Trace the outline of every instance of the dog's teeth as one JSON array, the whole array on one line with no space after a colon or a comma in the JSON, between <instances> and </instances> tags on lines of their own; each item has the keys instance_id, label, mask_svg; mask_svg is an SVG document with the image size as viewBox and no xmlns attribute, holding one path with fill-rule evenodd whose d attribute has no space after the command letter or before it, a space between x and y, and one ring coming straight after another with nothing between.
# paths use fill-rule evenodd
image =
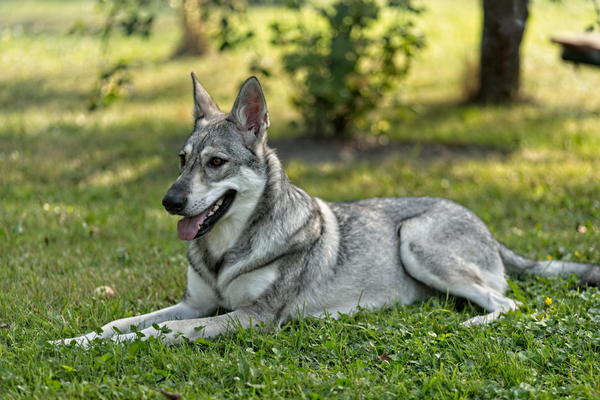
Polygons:
<instances>
[{"instance_id":1,"label":"dog's teeth","mask_svg":"<svg viewBox=\"0 0 600 400\"><path fill-rule=\"evenodd\" d=\"M219 208L219 206L215 204L211 209L207 215L207 217L209 217L213 215Z\"/></svg>"},{"instance_id":2,"label":"dog's teeth","mask_svg":"<svg viewBox=\"0 0 600 400\"><path fill-rule=\"evenodd\" d=\"M223 198L220 198L216 203L217 207L218 206L222 205L223 201Z\"/></svg>"}]
</instances>

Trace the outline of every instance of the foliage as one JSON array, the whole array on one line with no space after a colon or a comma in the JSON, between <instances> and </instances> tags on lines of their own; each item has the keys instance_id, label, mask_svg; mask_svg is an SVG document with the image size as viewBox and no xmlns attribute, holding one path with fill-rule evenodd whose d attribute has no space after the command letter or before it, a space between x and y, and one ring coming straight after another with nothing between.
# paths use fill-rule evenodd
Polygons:
<instances>
[{"instance_id":1,"label":"foliage","mask_svg":"<svg viewBox=\"0 0 600 400\"><path fill-rule=\"evenodd\" d=\"M102 37L106 46L109 37L114 30L119 29L125 36L138 35L148 37L153 26L157 12L157 8L159 4L159 0L97 0L106 17L102 29Z\"/></svg>"},{"instance_id":2,"label":"foliage","mask_svg":"<svg viewBox=\"0 0 600 400\"><path fill-rule=\"evenodd\" d=\"M246 43L253 37L253 32L247 28L247 0L172 0L169 5L178 9L182 17L184 36L175 55L200 55L207 50L206 41L210 38L216 45L219 51L228 50ZM97 0L100 10L104 17L102 27L89 27L81 20L76 21L70 31L71 35L75 33L83 34L100 32L102 40L102 50L105 55L110 51L112 33L118 32L126 36L138 35L147 39L152 32L157 16L166 6L165 0ZM99 74L99 79L89 98L89 111L108 105L128 92L128 88L131 84L130 74L132 69L144 63L123 59L119 59L112 62L105 62ZM189 43L190 40L203 43Z\"/></svg>"},{"instance_id":3,"label":"foliage","mask_svg":"<svg viewBox=\"0 0 600 400\"><path fill-rule=\"evenodd\" d=\"M114 31L119 31L126 36L139 35L144 37L148 37L152 29L161 0L97 0L96 3L104 18L103 25L99 27L87 25L83 19L76 20L68 32L71 34L91 34L100 33L104 43L104 47L108 45L108 39Z\"/></svg>"},{"instance_id":4,"label":"foliage","mask_svg":"<svg viewBox=\"0 0 600 400\"><path fill-rule=\"evenodd\" d=\"M595 13L595 21L585 29L587 30L585 31L590 32L596 30L600 30L600 6L598 2L598 0L591 0L593 4Z\"/></svg>"},{"instance_id":5,"label":"foliage","mask_svg":"<svg viewBox=\"0 0 600 400\"><path fill-rule=\"evenodd\" d=\"M219 22L213 24L212 38L217 43L219 51L233 49L248 43L254 36L253 32L248 26L248 13L247 15L248 5L247 0L213 0L209 9L213 20Z\"/></svg>"},{"instance_id":6,"label":"foliage","mask_svg":"<svg viewBox=\"0 0 600 400\"><path fill-rule=\"evenodd\" d=\"M68 33L73 34L90 34L99 33L101 37L101 43L102 53L106 56L109 51L111 37L116 31L126 36L137 35L147 39L151 32L162 0L97 0L98 7L104 17L101 27L89 26L80 19L75 22ZM120 59L114 62L105 61L99 73L99 78L95 87L89 97L88 108L91 112L99 107L107 106L115 100L126 94L131 83L130 72L132 65L128 59Z\"/></svg>"},{"instance_id":7,"label":"foliage","mask_svg":"<svg viewBox=\"0 0 600 400\"><path fill-rule=\"evenodd\" d=\"M197 56L205 54L208 50L208 43L209 39L214 42L219 51L230 49L248 42L253 36L253 32L247 28L247 13L248 5L247 0L176 0L171 3L178 9L182 17L183 39L174 56L188 55ZM196 40L201 43L189 43Z\"/></svg>"},{"instance_id":8,"label":"foliage","mask_svg":"<svg viewBox=\"0 0 600 400\"><path fill-rule=\"evenodd\" d=\"M128 88L131 84L131 67L127 60L121 59L114 64L101 71L99 80L89 98L89 104L88 109L92 111L99 107L107 106L115 100L123 96L128 92Z\"/></svg>"},{"instance_id":9,"label":"foliage","mask_svg":"<svg viewBox=\"0 0 600 400\"><path fill-rule=\"evenodd\" d=\"M383 8L377 0L339 0L330 5L314 6L315 14L303 20L300 16L294 23L277 22L272 25L273 43L283 47L283 67L296 83L298 91L293 98L293 103L300 111L309 129L314 135L328 137L334 136L342 137L348 134L351 124L366 126L367 113L380 105L384 96L391 91L397 89L397 85L407 74L414 52L423 46L423 38L407 15L419 13L422 9L414 7L412 0L388 0ZM385 21L384 13L391 10L395 11L391 21ZM323 29L312 29L316 24L314 19L319 19ZM290 6L300 10L302 4L295 2Z\"/></svg>"}]
</instances>

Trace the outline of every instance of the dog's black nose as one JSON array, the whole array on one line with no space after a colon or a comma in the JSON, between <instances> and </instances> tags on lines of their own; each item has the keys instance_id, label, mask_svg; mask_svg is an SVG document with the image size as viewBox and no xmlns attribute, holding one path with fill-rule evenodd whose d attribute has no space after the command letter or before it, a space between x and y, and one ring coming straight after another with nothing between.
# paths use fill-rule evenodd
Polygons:
<instances>
[{"instance_id":1,"label":"dog's black nose","mask_svg":"<svg viewBox=\"0 0 600 400\"><path fill-rule=\"evenodd\" d=\"M168 192L163 199L162 202L163 205L168 212L172 214L176 214L182 211L185 207L187 203L187 197L182 196Z\"/></svg>"}]
</instances>

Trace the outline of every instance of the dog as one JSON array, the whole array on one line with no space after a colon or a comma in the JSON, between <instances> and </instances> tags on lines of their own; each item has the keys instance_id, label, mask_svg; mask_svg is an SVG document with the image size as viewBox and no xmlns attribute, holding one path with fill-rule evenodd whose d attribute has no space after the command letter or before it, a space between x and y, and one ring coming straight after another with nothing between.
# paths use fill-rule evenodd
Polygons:
<instances>
[{"instance_id":1,"label":"dog","mask_svg":"<svg viewBox=\"0 0 600 400\"><path fill-rule=\"evenodd\" d=\"M179 238L187 242L188 265L186 290L181 302L165 309L108 323L99 330L80 337L56 341L87 346L96 338L120 342L138 338L158 337L167 345L220 335L235 329L259 327L276 329L287 321L306 316L336 316L353 312L359 307L375 309L396 303L409 304L441 294L462 297L486 310L488 314L465 320L464 326L493 322L505 312L517 309L517 303L504 295L508 287L505 273L547 276L577 274L581 285L599 285L600 267L596 265L557 261L532 261L517 254L495 239L486 225L467 208L446 199L425 197L403 198L376 198L358 201L330 203L309 195L291 183L274 151L267 144L267 132L270 122L263 91L257 79L253 76L243 84L230 114L223 113L193 74L195 127L179 154L179 176L161 201L169 214L181 216L177 228ZM230 310L227 314L215 315L218 309Z\"/></svg>"}]
</instances>

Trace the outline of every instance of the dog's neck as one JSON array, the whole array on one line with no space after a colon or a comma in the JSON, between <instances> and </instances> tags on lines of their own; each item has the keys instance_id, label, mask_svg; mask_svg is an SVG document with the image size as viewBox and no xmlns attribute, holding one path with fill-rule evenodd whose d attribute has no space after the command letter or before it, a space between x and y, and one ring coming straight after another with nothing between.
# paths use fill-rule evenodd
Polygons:
<instances>
[{"instance_id":1,"label":"dog's neck","mask_svg":"<svg viewBox=\"0 0 600 400\"><path fill-rule=\"evenodd\" d=\"M251 240L251 225L265 222L274 227L280 232L290 229L290 220L298 221L307 219L313 207L312 198L302 190L291 183L274 151L263 143L257 150L264 163L259 174L246 168L241 172L245 177L246 187L236 195L235 204L231 209L231 214L219 222L212 231L198 241L195 245L205 248L214 259L220 259L227 251L239 246L243 245L243 241ZM290 210L299 214L297 218L290 218Z\"/></svg>"}]
</instances>

